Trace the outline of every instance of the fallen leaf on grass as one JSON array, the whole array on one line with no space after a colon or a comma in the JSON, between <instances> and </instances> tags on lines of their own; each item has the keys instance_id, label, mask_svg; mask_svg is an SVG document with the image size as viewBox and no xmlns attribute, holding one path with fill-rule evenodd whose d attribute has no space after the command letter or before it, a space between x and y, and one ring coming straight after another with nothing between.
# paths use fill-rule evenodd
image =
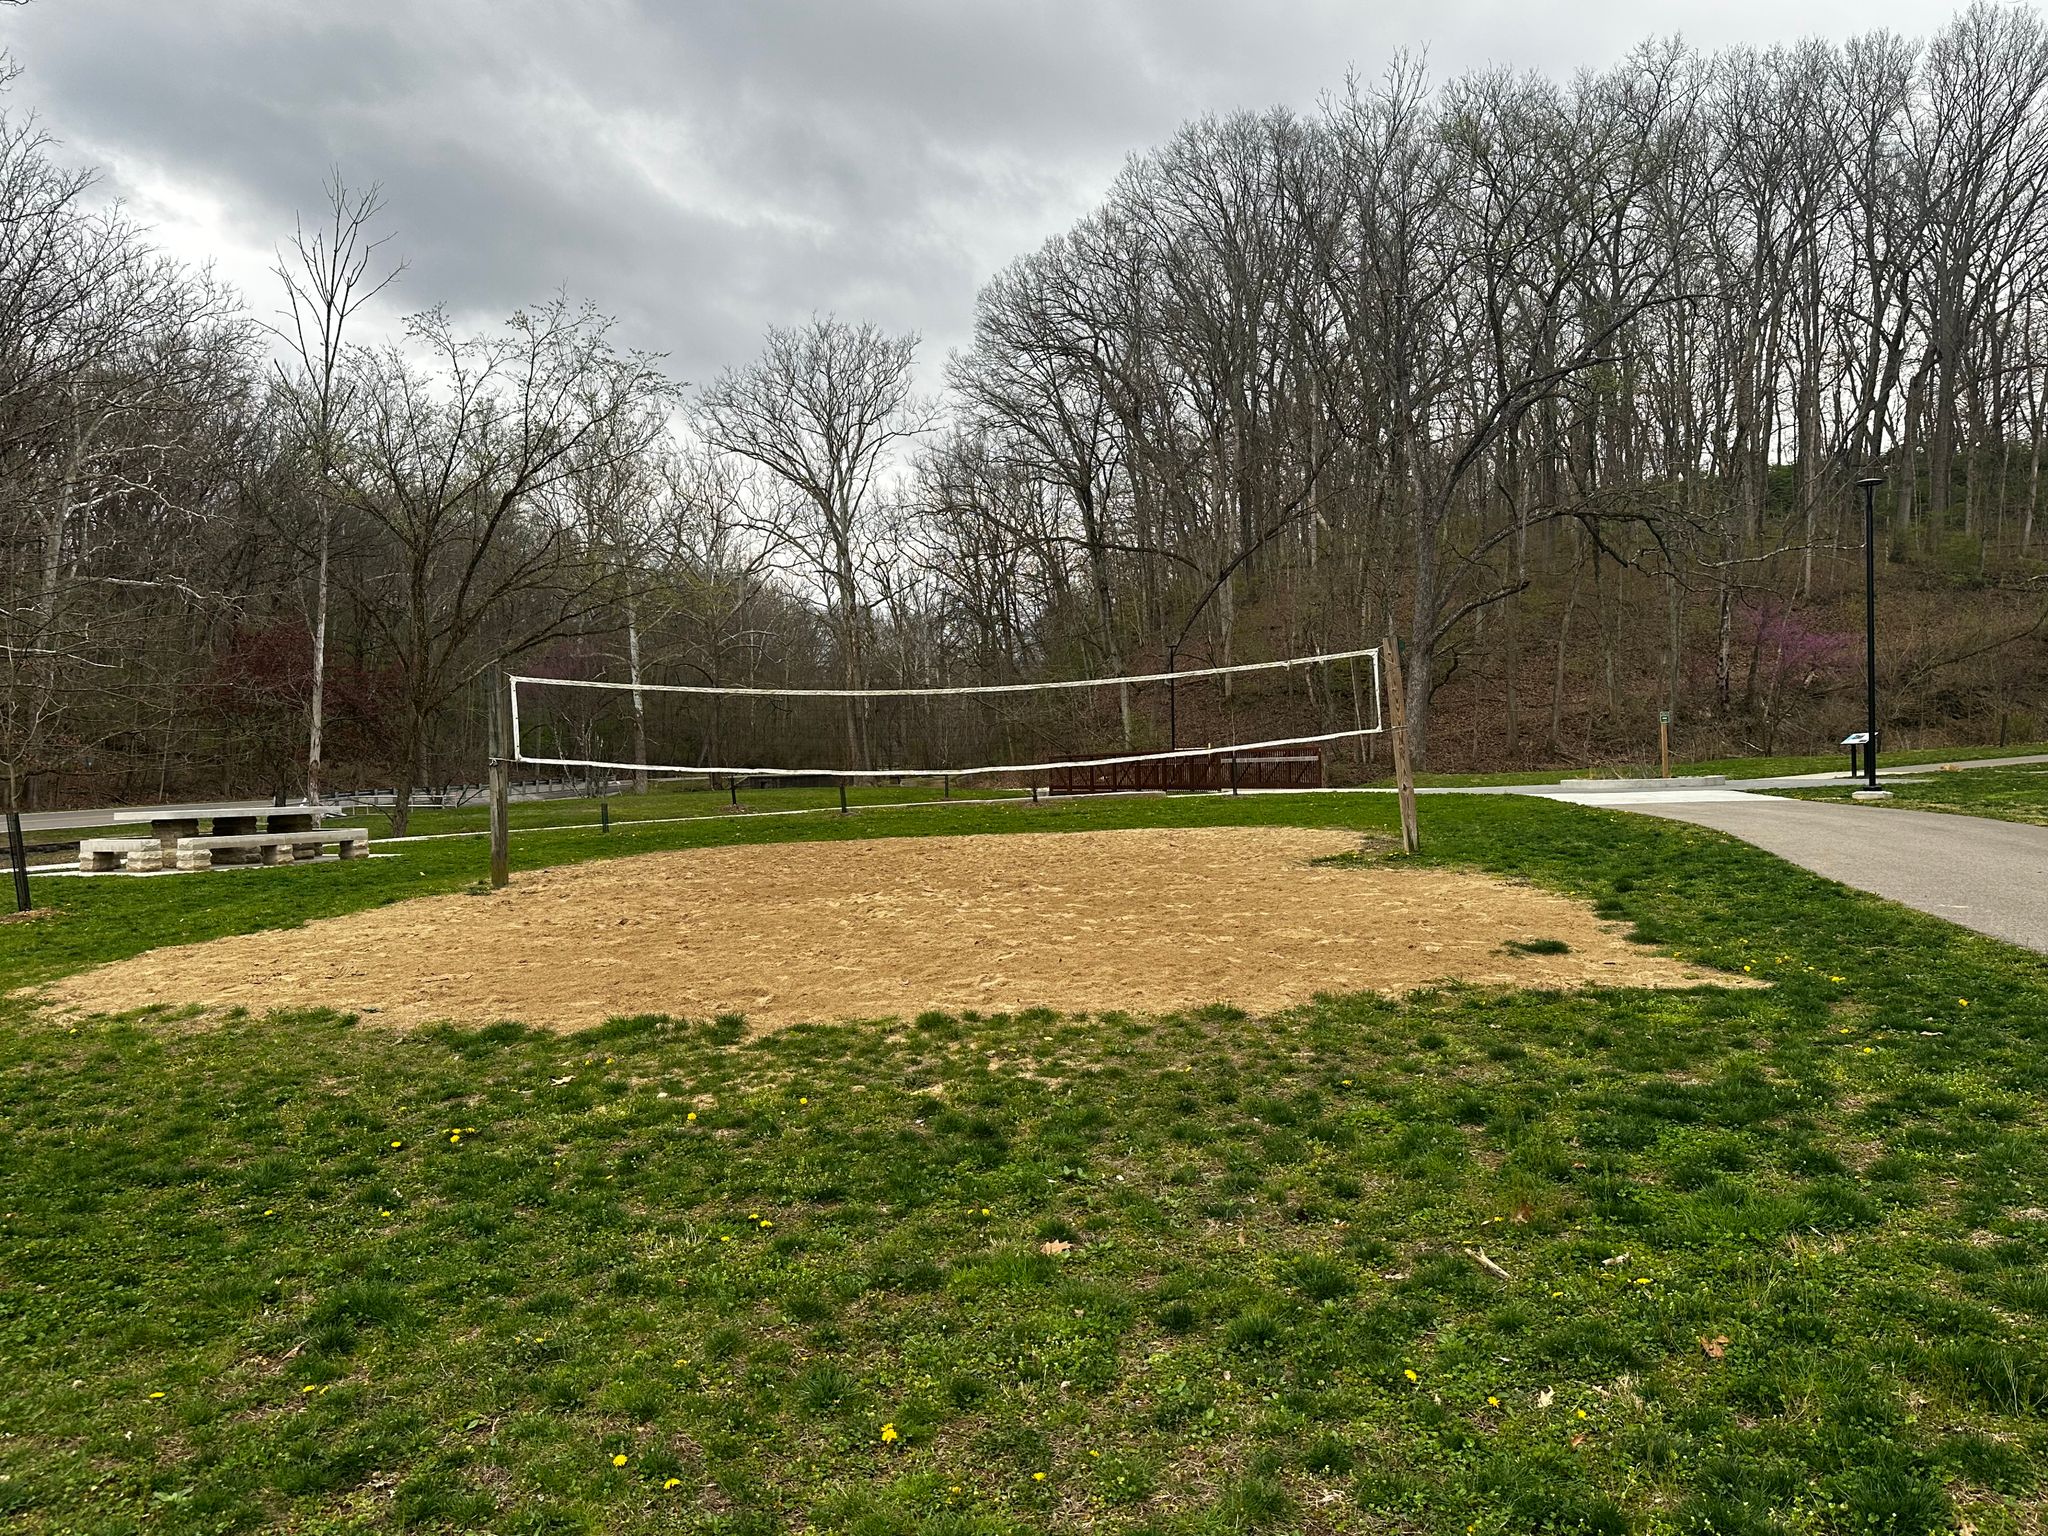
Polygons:
<instances>
[{"instance_id":1,"label":"fallen leaf on grass","mask_svg":"<svg viewBox=\"0 0 2048 1536\"><path fill-rule=\"evenodd\" d=\"M1067 1253L1073 1250L1073 1243L1063 1240L1046 1240L1039 1245L1039 1251L1044 1254L1054 1255Z\"/></svg>"},{"instance_id":2,"label":"fallen leaf on grass","mask_svg":"<svg viewBox=\"0 0 2048 1536\"><path fill-rule=\"evenodd\" d=\"M1723 1358L1730 1340L1726 1335L1720 1335L1710 1339L1703 1336L1700 1340L1700 1346L1709 1359L1718 1360Z\"/></svg>"}]
</instances>

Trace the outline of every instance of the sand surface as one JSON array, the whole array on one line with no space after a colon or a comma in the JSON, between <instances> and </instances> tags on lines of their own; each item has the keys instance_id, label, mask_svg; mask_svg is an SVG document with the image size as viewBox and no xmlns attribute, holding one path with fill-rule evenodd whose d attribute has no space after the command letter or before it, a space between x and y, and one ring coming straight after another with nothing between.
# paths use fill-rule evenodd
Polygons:
<instances>
[{"instance_id":1,"label":"sand surface","mask_svg":"<svg viewBox=\"0 0 2048 1536\"><path fill-rule=\"evenodd\" d=\"M627 1014L744 1014L754 1026L972 1009L1159 1012L1219 1001L1259 1012L1347 990L1398 993L1440 980L1541 987L1608 985L1675 987L1724 978L1633 946L1574 899L1473 874L1382 866L1312 866L1310 860L1357 849L1356 835L1323 829L1214 828L896 838L723 847L637 856L522 873L501 893L426 897L306 925L160 950L68 978L45 991L57 1001L101 1012L158 1004L339 1007L399 1025L441 1020L582 1027ZM1504 951L1504 940L1563 939L1570 953L1528 956Z\"/></svg>"}]
</instances>

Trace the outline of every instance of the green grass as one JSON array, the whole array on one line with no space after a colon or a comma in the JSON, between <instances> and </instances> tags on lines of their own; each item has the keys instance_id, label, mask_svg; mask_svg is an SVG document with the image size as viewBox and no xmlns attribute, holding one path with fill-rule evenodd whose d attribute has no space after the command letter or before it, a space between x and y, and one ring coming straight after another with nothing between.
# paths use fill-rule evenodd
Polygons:
<instances>
[{"instance_id":1,"label":"green grass","mask_svg":"<svg viewBox=\"0 0 2048 1536\"><path fill-rule=\"evenodd\" d=\"M1884 782L1892 797L1885 801L1854 802L1850 798L1861 782L1808 789L1771 791L1786 797L1852 803L1876 809L1891 807L1962 814L2048 826L2048 765L1933 774L1923 783Z\"/></svg>"},{"instance_id":2,"label":"green grass","mask_svg":"<svg viewBox=\"0 0 2048 1536\"><path fill-rule=\"evenodd\" d=\"M726 789L667 787L658 783L646 793L608 796L609 813L614 822L837 810L836 788L791 788L756 784L742 787L736 806ZM508 819L515 832L600 825L606 801L594 796L511 802ZM482 802L454 808L418 807L412 811L407 829L410 836L441 836L463 833L482 834L488 830L488 805ZM939 799L943 792L939 785L862 785L849 787L848 802L855 807L903 805ZM328 815L330 824L364 824L375 838L389 835L390 808L368 806ZM38 833L36 841L76 841L88 838L133 837L146 830L131 824ZM1017 791L952 786L951 797L958 800L1015 798Z\"/></svg>"},{"instance_id":3,"label":"green grass","mask_svg":"<svg viewBox=\"0 0 2048 1536\"><path fill-rule=\"evenodd\" d=\"M977 1533L1048 1531L1901 1532L2034 1530L2048 1461L2047 963L1916 914L1845 891L1698 828L1491 796L1424 806L1429 855L1582 894L1649 943L1775 983L1770 989L1335 997L1260 1020L1221 1005L1173 1017L943 1016L747 1037L737 1020L626 1019L566 1038L514 1026L397 1035L308 1007L269 1019L65 1019L0 1000L0 1524L23 1532L428 1530ZM479 873L480 848L450 841L362 865L224 873L199 880L43 881L59 915L0 929L0 980L13 984L147 947L464 887ZM1383 798L1261 796L710 822L515 840L518 864L723 841L1246 821L1390 828Z\"/></svg>"},{"instance_id":4,"label":"green grass","mask_svg":"<svg viewBox=\"0 0 2048 1536\"><path fill-rule=\"evenodd\" d=\"M664 787L657 784L644 795L626 794L609 796L609 813L615 821L732 815L736 812L726 789ZM513 802L508 820L515 831L541 828L596 825L600 820L600 800L595 797ZM740 788L737 814L837 810L838 794L835 788L789 788L755 784ZM413 811L408 831L412 836L488 830L488 807L482 802L453 809L423 808ZM943 790L936 783L899 786L861 784L848 787L849 803L856 806L891 805L940 799ZM951 793L956 800L1010 798L1014 791L954 786ZM369 816L373 833L389 818L381 809L356 813Z\"/></svg>"},{"instance_id":5,"label":"green grass","mask_svg":"<svg viewBox=\"0 0 2048 1536\"><path fill-rule=\"evenodd\" d=\"M1732 757L1685 761L1673 760L1673 775L1721 775L1731 778L1762 778L1847 770L1846 750L1823 754ZM1475 787L1537 783L1556 783L1568 778L1606 778L1657 777L1661 769L1654 760L1640 763L1616 763L1574 768L1533 770L1523 773L1444 773L1416 775L1418 785L1449 787ZM1904 749L1883 753L1884 765L1937 764L2048 753L2048 742L2007 745Z\"/></svg>"}]
</instances>

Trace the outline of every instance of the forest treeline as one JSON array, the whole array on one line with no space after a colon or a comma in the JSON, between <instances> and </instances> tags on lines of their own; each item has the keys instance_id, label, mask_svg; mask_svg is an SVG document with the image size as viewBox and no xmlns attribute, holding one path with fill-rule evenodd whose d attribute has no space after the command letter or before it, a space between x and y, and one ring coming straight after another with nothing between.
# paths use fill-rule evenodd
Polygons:
<instances>
[{"instance_id":1,"label":"forest treeline","mask_svg":"<svg viewBox=\"0 0 2048 1536\"><path fill-rule=\"evenodd\" d=\"M431 307L373 346L361 312L398 272L378 195L340 181L281 243L275 292L238 296L166 257L19 111L0 125L0 782L10 803L430 784L480 774L484 679L500 665L557 676L761 686L938 686L1212 666L1399 640L1412 740L1432 767L1643 759L1666 711L1680 745L1702 753L1815 747L1861 719L1862 477L1885 476L1879 496L1880 670L1889 733L1933 741L2042 735L2048 598L2040 481L2048 376L2048 30L2032 9L1977 5L1923 41L1886 34L1708 55L1665 41L1567 81L1496 69L1435 82L1414 58L1341 84L1318 107L1203 118L1127 164L1098 209L991 278L940 390L921 390L916 338L825 315L769 331L759 356L691 386L619 340L601 310L556 296L478 331ZM888 761L849 711L841 751L856 767ZM1152 729L1127 715L1104 723L1105 747Z\"/></svg>"}]
</instances>

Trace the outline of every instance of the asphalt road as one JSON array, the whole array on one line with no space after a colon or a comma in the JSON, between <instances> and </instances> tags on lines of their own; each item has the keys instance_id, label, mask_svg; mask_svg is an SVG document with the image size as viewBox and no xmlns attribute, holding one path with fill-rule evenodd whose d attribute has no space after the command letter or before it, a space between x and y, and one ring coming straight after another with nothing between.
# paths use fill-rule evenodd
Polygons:
<instances>
[{"instance_id":1,"label":"asphalt road","mask_svg":"<svg viewBox=\"0 0 2048 1536\"><path fill-rule=\"evenodd\" d=\"M195 808L220 809L231 806L257 813L273 809L273 802L267 798L259 801L205 800L145 807L124 807L24 813L22 819L25 832L29 834L46 831L94 828L109 825L115 814L139 810L156 810L168 815Z\"/></svg>"},{"instance_id":2,"label":"asphalt road","mask_svg":"<svg viewBox=\"0 0 2048 1536\"><path fill-rule=\"evenodd\" d=\"M1714 798L1632 796L1620 809L1693 823L1723 831L1824 876L2035 951L2048 952L2048 828L1960 815L1725 793ZM1579 803L1600 803L1589 796Z\"/></svg>"}]
</instances>

